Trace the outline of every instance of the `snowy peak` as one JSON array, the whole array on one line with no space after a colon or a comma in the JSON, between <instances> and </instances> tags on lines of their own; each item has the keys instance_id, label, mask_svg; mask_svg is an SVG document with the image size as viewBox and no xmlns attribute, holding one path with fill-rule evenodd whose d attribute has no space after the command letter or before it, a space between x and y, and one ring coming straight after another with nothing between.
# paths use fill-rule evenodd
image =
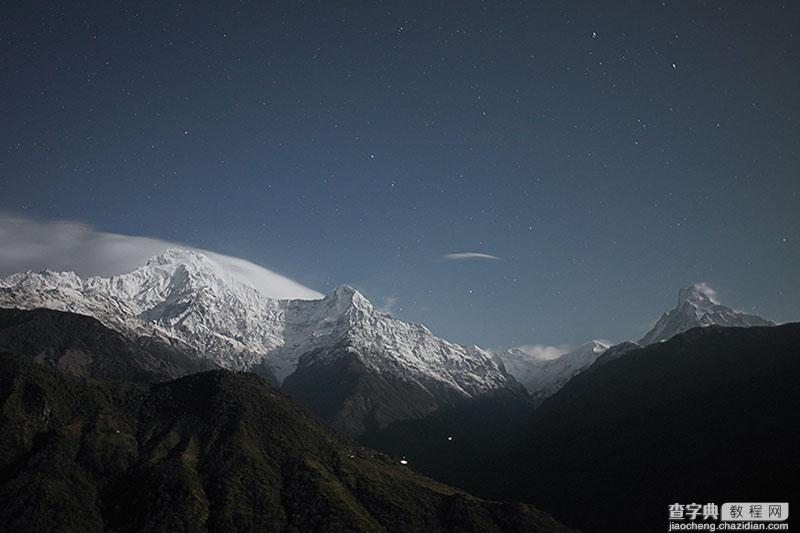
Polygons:
<instances>
[{"instance_id":1,"label":"snowy peak","mask_svg":"<svg viewBox=\"0 0 800 533\"><path fill-rule=\"evenodd\" d=\"M497 354L502 360L505 366L515 379L524 385L535 399L542 400L556 392L574 376L590 366L611 346L609 342L602 340L593 340L579 346L573 350L560 354L551 349L542 349L532 350L527 347L514 348Z\"/></svg>"},{"instance_id":2,"label":"snowy peak","mask_svg":"<svg viewBox=\"0 0 800 533\"><path fill-rule=\"evenodd\" d=\"M713 325L728 327L770 326L775 324L756 315L752 315L740 312L720 304L715 291L705 283L696 283L679 291L678 302L675 308L664 314L639 342L642 346L669 339L675 335L696 327L703 327Z\"/></svg>"},{"instance_id":3,"label":"snowy peak","mask_svg":"<svg viewBox=\"0 0 800 533\"><path fill-rule=\"evenodd\" d=\"M171 277L180 272L206 278L221 277L223 269L206 256L193 250L176 248L167 250L147 260L145 264L134 272L146 273L151 275L156 274Z\"/></svg>"},{"instance_id":4,"label":"snowy peak","mask_svg":"<svg viewBox=\"0 0 800 533\"><path fill-rule=\"evenodd\" d=\"M473 346L464 346L438 338L423 325L400 321L376 309L360 292L348 285L338 287L319 302L304 302L298 304L314 313L305 332L305 353L314 353L299 360L300 366L308 367L325 360L341 357L340 351L327 349L333 346L344 345L352 353L356 354L365 366L379 373L393 373L411 381L432 380L466 397L503 387L509 380L502 366L490 353Z\"/></svg>"},{"instance_id":5,"label":"snowy peak","mask_svg":"<svg viewBox=\"0 0 800 533\"><path fill-rule=\"evenodd\" d=\"M369 301L359 292L355 289L347 285L340 285L333 290L330 294L325 297L323 301L329 306L331 306L338 310L343 312L348 309L353 308L363 312L373 312L373 307Z\"/></svg>"},{"instance_id":6,"label":"snowy peak","mask_svg":"<svg viewBox=\"0 0 800 533\"><path fill-rule=\"evenodd\" d=\"M228 345L234 349L240 344L248 345L247 337L260 328L257 321L263 318L261 310L269 306L270 300L206 256L193 250L171 249L150 259L144 265L129 273L108 278L90 278L85 282L86 296L105 295L123 303L132 309L137 318L149 323L173 329L180 327L186 329L189 336L196 336L199 329L206 329L209 336L227 337L231 342L217 343L219 350ZM209 343L201 343L197 349L207 349Z\"/></svg>"},{"instance_id":7,"label":"snowy peak","mask_svg":"<svg viewBox=\"0 0 800 533\"><path fill-rule=\"evenodd\" d=\"M222 367L237 370L256 370L282 381L297 369L301 359L308 365L316 360L341 357L343 348L357 355L366 366L379 373L390 373L415 382L432 381L465 397L503 387L510 381L500 364L488 353L476 348L462 346L436 337L424 326L403 322L377 310L360 292L347 285L340 286L320 300L280 300L267 297L229 272L212 258L193 250L173 249L157 255L130 273L105 278L95 277L83 281L73 273L22 273L0 280L0 307L36 308L40 307L75 312L95 317L106 325L135 337L157 336L179 345L188 347Z\"/></svg>"},{"instance_id":8,"label":"snowy peak","mask_svg":"<svg viewBox=\"0 0 800 533\"><path fill-rule=\"evenodd\" d=\"M310 378L306 388L308 405L324 412L341 427L356 434L375 421L383 424L427 415L435 409L503 389L528 398L493 355L476 347L456 344L439 338L424 326L397 320L375 308L360 292L344 284L321 299L273 299L243 282L214 259L196 251L175 249L154 257L130 273L104 278L82 280L73 273L22 273L0 280L0 306L24 309L47 308L92 316L108 327L147 344L154 338L223 368L255 372L286 388ZM338 372L341 368L359 369L343 378ZM322 398L323 407L313 403Z\"/></svg>"},{"instance_id":9,"label":"snowy peak","mask_svg":"<svg viewBox=\"0 0 800 533\"><path fill-rule=\"evenodd\" d=\"M696 283L688 287L679 290L678 301L677 305L680 306L685 303L698 307L703 307L711 305L720 305L716 297L716 292L709 286L705 283Z\"/></svg>"},{"instance_id":10,"label":"snowy peak","mask_svg":"<svg viewBox=\"0 0 800 533\"><path fill-rule=\"evenodd\" d=\"M207 290L218 292L227 290L249 298L256 298L256 290L230 275L219 265L204 255L192 250L172 249L150 259L142 266L130 273L108 278L90 278L87 282L88 286L97 290L111 291L121 296L144 302L153 299L163 298L167 294L184 290Z\"/></svg>"}]
</instances>

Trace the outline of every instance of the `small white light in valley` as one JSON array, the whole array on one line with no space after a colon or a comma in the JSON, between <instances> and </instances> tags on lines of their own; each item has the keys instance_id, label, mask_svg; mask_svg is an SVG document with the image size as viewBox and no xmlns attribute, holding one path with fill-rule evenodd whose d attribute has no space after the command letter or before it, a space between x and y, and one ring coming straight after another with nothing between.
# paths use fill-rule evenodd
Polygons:
<instances>
[{"instance_id":1,"label":"small white light in valley","mask_svg":"<svg viewBox=\"0 0 800 533\"><path fill-rule=\"evenodd\" d=\"M400 464L405 465L409 464L407 463L409 462L405 459L401 459L400 462Z\"/></svg>"},{"instance_id":2,"label":"small white light in valley","mask_svg":"<svg viewBox=\"0 0 800 533\"><path fill-rule=\"evenodd\" d=\"M448 436L447 440L450 441L454 440L453 439L452 436Z\"/></svg>"}]
</instances>

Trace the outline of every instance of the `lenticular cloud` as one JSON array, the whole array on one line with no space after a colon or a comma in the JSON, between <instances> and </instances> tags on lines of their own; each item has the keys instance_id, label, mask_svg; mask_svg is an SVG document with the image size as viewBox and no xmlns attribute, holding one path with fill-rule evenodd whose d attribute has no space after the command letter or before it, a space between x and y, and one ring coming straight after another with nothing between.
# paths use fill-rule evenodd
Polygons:
<instances>
[{"instance_id":1,"label":"lenticular cloud","mask_svg":"<svg viewBox=\"0 0 800 533\"><path fill-rule=\"evenodd\" d=\"M181 248L194 249L212 259L231 274L249 284L268 297L284 299L317 299L324 296L318 292L277 273L246 260L159 239L125 235L100 231L90 226L74 221L38 221L28 218L0 214L0 275L8 275L15 272L48 269L58 271L73 271L81 277L98 276L106 277L131 271L145 263L147 259L171 248Z\"/></svg>"}]
</instances>

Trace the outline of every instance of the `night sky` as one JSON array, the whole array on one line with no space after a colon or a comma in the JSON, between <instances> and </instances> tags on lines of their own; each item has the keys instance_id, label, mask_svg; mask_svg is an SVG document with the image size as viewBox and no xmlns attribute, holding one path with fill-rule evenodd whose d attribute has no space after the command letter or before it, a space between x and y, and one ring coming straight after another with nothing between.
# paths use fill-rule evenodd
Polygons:
<instances>
[{"instance_id":1,"label":"night sky","mask_svg":"<svg viewBox=\"0 0 800 533\"><path fill-rule=\"evenodd\" d=\"M5 5L0 16L0 213L33 219L79 221L105 231L167 239L252 260L323 292L348 282L400 318L424 323L444 338L491 347L531 343L576 344L592 338L637 339L658 315L674 305L679 288L703 280L716 289L723 303L777 321L800 320L800 3L794 2L634 2L485 2L312 3L238 2L16 2ZM500 258L445 256L471 251Z\"/></svg>"}]
</instances>

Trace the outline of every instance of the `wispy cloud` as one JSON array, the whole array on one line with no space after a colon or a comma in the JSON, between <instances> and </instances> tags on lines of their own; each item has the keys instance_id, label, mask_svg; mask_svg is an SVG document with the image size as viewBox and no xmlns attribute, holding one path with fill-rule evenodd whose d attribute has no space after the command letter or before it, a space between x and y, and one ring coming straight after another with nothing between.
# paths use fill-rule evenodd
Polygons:
<instances>
[{"instance_id":1,"label":"wispy cloud","mask_svg":"<svg viewBox=\"0 0 800 533\"><path fill-rule=\"evenodd\" d=\"M503 260L501 258L490 254L479 252L459 252L455 253L451 253L439 256L438 261L461 261L478 260L499 261Z\"/></svg>"},{"instance_id":2,"label":"wispy cloud","mask_svg":"<svg viewBox=\"0 0 800 533\"><path fill-rule=\"evenodd\" d=\"M129 272L145 263L149 258L171 248L194 249L206 255L230 273L248 283L269 297L278 298L316 299L324 296L318 292L275 272L246 260L155 238L132 236L100 231L90 226L74 221L39 221L28 218L0 214L0 275L8 275L15 272L48 269L58 271L73 271L81 277L98 276L108 276Z\"/></svg>"},{"instance_id":3,"label":"wispy cloud","mask_svg":"<svg viewBox=\"0 0 800 533\"><path fill-rule=\"evenodd\" d=\"M391 314L393 310L396 306L398 302L397 296L393 295L389 295L384 298L384 302L382 306L378 310L382 312L387 314Z\"/></svg>"},{"instance_id":4,"label":"wispy cloud","mask_svg":"<svg viewBox=\"0 0 800 533\"><path fill-rule=\"evenodd\" d=\"M549 345L536 344L534 345L525 345L516 347L516 349L521 351L538 361L545 361L557 359L566 353L570 351L571 347L568 345L553 346Z\"/></svg>"},{"instance_id":5,"label":"wispy cloud","mask_svg":"<svg viewBox=\"0 0 800 533\"><path fill-rule=\"evenodd\" d=\"M695 288L707 296L711 302L715 304L719 304L719 300L717 296L717 292L706 282L701 282L693 284Z\"/></svg>"}]
</instances>

